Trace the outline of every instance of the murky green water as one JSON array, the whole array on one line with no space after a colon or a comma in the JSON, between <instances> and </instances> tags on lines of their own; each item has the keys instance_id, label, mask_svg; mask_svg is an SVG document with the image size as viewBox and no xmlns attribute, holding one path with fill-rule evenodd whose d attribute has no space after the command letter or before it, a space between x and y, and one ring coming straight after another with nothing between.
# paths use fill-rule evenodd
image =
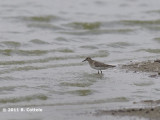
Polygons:
<instances>
[{"instance_id":1,"label":"murky green water","mask_svg":"<svg viewBox=\"0 0 160 120\"><path fill-rule=\"evenodd\" d=\"M138 61L152 59L156 59L160 57L160 50L159 46L160 40L160 2L156 0L143 0L139 1L123 0L116 1L112 0L76 0L78 1L70 0L66 1L58 0L17 0L11 1L9 0L1 1L0 8L0 69L0 115L3 120L19 119L32 120L49 120L53 119L58 120L77 120L88 119L86 120L100 119L104 120L108 119L112 120L117 119L126 120L134 118L122 117L122 118L110 116L97 117L92 114L97 110L108 109L114 109L126 107L145 107L143 104L139 105L132 104L143 100L155 100L160 99L159 94L159 78L150 78L148 73L137 73L127 72L119 68L118 65L127 63L130 61ZM98 75L96 70L92 70L87 63L80 62L89 56L95 59L110 64L117 65L116 68L104 71L102 75ZM16 112L2 112L2 108L43 108L43 113Z\"/></svg>"}]
</instances>

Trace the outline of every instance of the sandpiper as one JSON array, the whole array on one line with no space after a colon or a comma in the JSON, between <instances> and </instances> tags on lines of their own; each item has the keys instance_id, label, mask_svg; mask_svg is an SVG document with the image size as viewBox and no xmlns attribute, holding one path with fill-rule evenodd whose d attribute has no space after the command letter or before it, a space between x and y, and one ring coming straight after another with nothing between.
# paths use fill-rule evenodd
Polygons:
<instances>
[{"instance_id":1,"label":"sandpiper","mask_svg":"<svg viewBox=\"0 0 160 120\"><path fill-rule=\"evenodd\" d=\"M115 67L117 66L105 64L101 62L93 60L89 57L86 58L86 59L81 62L88 61L89 64L91 68L98 70L98 75L100 70L101 74L102 74L102 70L104 70L110 68Z\"/></svg>"}]
</instances>

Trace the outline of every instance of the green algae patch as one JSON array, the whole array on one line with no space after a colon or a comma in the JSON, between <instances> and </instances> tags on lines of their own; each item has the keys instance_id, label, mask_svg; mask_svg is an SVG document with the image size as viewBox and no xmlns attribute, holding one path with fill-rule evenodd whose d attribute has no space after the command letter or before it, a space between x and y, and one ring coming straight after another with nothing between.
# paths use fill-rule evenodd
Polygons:
<instances>
[{"instance_id":1,"label":"green algae patch","mask_svg":"<svg viewBox=\"0 0 160 120\"><path fill-rule=\"evenodd\" d=\"M72 22L74 23L70 23L70 25L68 26L70 26L77 29L82 29L91 30L100 28L101 24L100 22L91 22L93 23L85 22Z\"/></svg>"},{"instance_id":2,"label":"green algae patch","mask_svg":"<svg viewBox=\"0 0 160 120\"><path fill-rule=\"evenodd\" d=\"M15 103L27 101L38 100L47 100L48 98L48 97L42 94L35 94L37 95L33 95L21 97L5 98L0 99L0 103Z\"/></svg>"},{"instance_id":3,"label":"green algae patch","mask_svg":"<svg viewBox=\"0 0 160 120\"><path fill-rule=\"evenodd\" d=\"M34 39L30 40L31 43L38 44L50 44L47 42L43 41L39 39Z\"/></svg>"},{"instance_id":4,"label":"green algae patch","mask_svg":"<svg viewBox=\"0 0 160 120\"><path fill-rule=\"evenodd\" d=\"M68 48L64 49L58 50L59 52L68 53L73 53L74 51L70 49L66 49Z\"/></svg>"},{"instance_id":5,"label":"green algae patch","mask_svg":"<svg viewBox=\"0 0 160 120\"><path fill-rule=\"evenodd\" d=\"M83 96L87 96L93 94L93 91L91 90L86 89L84 90L79 90L69 91L67 92L74 95Z\"/></svg>"},{"instance_id":6,"label":"green algae patch","mask_svg":"<svg viewBox=\"0 0 160 120\"><path fill-rule=\"evenodd\" d=\"M160 20L122 20L121 22L125 24L136 25L149 25L156 24L160 24Z\"/></svg>"}]
</instances>

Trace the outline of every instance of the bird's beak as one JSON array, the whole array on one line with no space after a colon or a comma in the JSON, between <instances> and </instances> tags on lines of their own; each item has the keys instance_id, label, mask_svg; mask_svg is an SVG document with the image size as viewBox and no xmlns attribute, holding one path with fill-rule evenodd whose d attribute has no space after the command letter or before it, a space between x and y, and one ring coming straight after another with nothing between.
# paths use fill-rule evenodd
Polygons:
<instances>
[{"instance_id":1,"label":"bird's beak","mask_svg":"<svg viewBox=\"0 0 160 120\"><path fill-rule=\"evenodd\" d=\"M83 62L87 61L86 60L86 59L82 61Z\"/></svg>"}]
</instances>

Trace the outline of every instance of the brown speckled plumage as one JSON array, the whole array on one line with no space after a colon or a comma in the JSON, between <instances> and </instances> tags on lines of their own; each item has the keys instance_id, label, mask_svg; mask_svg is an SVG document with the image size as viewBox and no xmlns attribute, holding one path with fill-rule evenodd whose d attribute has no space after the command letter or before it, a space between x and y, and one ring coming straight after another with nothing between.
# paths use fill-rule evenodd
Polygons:
<instances>
[{"instance_id":1,"label":"brown speckled plumage","mask_svg":"<svg viewBox=\"0 0 160 120\"><path fill-rule=\"evenodd\" d=\"M114 67L116 66L112 65L105 64L101 62L93 60L89 57L86 58L86 59L81 62L88 61L90 66L94 69L98 70L98 75L100 70L102 75L102 70L103 70Z\"/></svg>"}]
</instances>

